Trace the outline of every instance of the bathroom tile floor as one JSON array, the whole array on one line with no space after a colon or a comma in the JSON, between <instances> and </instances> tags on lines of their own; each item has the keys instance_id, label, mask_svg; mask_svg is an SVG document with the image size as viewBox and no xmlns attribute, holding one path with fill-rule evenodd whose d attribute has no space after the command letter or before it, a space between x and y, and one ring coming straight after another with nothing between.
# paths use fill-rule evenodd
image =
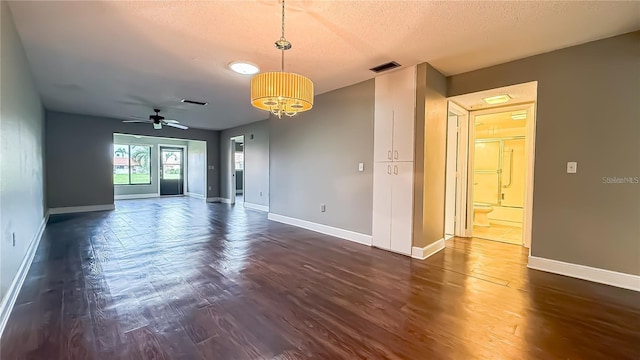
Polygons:
<instances>
[{"instance_id":1,"label":"bathroom tile floor","mask_svg":"<svg viewBox=\"0 0 640 360\"><path fill-rule=\"evenodd\" d=\"M513 226L491 223L490 227L474 226L473 231L473 236L479 238L509 243L513 244L522 245L522 226Z\"/></svg>"}]
</instances>

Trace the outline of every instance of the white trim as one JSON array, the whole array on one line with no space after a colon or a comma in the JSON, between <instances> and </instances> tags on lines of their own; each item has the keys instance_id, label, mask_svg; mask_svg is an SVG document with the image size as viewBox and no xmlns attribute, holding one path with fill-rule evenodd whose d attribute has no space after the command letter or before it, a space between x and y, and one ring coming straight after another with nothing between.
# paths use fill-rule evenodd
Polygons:
<instances>
[{"instance_id":1,"label":"white trim","mask_svg":"<svg viewBox=\"0 0 640 360\"><path fill-rule=\"evenodd\" d=\"M219 197L212 197L206 199L206 202L222 203L231 204L230 199L223 198Z\"/></svg>"},{"instance_id":2,"label":"white trim","mask_svg":"<svg viewBox=\"0 0 640 360\"><path fill-rule=\"evenodd\" d=\"M71 207L67 207L49 208L49 215L59 214L76 213L89 212L100 211L115 210L115 204L105 204L103 205L79 206Z\"/></svg>"},{"instance_id":3,"label":"white trim","mask_svg":"<svg viewBox=\"0 0 640 360\"><path fill-rule=\"evenodd\" d=\"M36 233L29 246L17 272L0 305L0 337L1 337L7 323L16 301L27 275L35 255L49 218L49 212L46 212L44 217Z\"/></svg>"},{"instance_id":4,"label":"white trim","mask_svg":"<svg viewBox=\"0 0 640 360\"><path fill-rule=\"evenodd\" d=\"M412 250L411 257L417 259L423 260L435 254L445 248L445 239L441 238L433 243L428 245L424 247L413 247Z\"/></svg>"},{"instance_id":5,"label":"white trim","mask_svg":"<svg viewBox=\"0 0 640 360\"><path fill-rule=\"evenodd\" d=\"M309 230L355 242L364 245L371 246L372 242L372 236L326 225L281 215L272 213L268 213L268 219L274 221L303 228Z\"/></svg>"},{"instance_id":6,"label":"white trim","mask_svg":"<svg viewBox=\"0 0 640 360\"><path fill-rule=\"evenodd\" d=\"M188 192L184 195L191 197L199 199L205 200L205 199L204 195L195 193Z\"/></svg>"},{"instance_id":7,"label":"white trim","mask_svg":"<svg viewBox=\"0 0 640 360\"><path fill-rule=\"evenodd\" d=\"M608 285L636 291L640 291L640 276L623 273L597 268L554 260L532 256L529 256L527 268L543 271L562 275L585 280Z\"/></svg>"},{"instance_id":8,"label":"white trim","mask_svg":"<svg viewBox=\"0 0 640 360\"><path fill-rule=\"evenodd\" d=\"M267 212L269 212L269 206L265 205L261 205L247 202L244 202L244 207L250 209L262 211Z\"/></svg>"},{"instance_id":9,"label":"white trim","mask_svg":"<svg viewBox=\"0 0 640 360\"><path fill-rule=\"evenodd\" d=\"M183 186L182 193L177 195L186 195L187 190L188 186L188 145L177 145L165 144L157 143L158 152L158 163L157 161L158 169L158 178L157 193L161 196L167 196L165 195L160 195L161 191L161 186L162 176L161 178L162 147L169 148L180 148L183 150L182 153L181 163L182 169L182 176ZM185 139L181 141L189 141ZM170 137L165 139L171 139Z\"/></svg>"},{"instance_id":10,"label":"white trim","mask_svg":"<svg viewBox=\"0 0 640 360\"><path fill-rule=\"evenodd\" d=\"M114 195L114 199L117 200L138 199L150 198L154 198L159 197L159 193L151 193L147 194L132 194Z\"/></svg>"}]
</instances>

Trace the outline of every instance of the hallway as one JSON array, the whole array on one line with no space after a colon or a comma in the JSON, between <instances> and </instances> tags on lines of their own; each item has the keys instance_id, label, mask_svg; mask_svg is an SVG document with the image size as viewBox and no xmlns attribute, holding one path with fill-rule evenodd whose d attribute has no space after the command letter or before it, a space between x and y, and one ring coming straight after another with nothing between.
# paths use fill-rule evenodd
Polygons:
<instances>
[{"instance_id":1,"label":"hallway","mask_svg":"<svg viewBox=\"0 0 640 360\"><path fill-rule=\"evenodd\" d=\"M315 359L555 359L632 358L640 352L640 293L527 269L527 248L491 241L455 238L448 241L445 250L423 261L267 220L265 213L221 204L210 204L190 197L117 201L115 211L52 216L2 338L0 358L5 359Z\"/></svg>"}]
</instances>

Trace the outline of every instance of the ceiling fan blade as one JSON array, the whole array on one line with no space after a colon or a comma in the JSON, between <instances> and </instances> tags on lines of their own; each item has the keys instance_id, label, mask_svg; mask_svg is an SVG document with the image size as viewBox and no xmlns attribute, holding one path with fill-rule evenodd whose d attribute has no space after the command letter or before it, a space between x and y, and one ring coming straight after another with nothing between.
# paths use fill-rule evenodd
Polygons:
<instances>
[{"instance_id":1,"label":"ceiling fan blade","mask_svg":"<svg viewBox=\"0 0 640 360\"><path fill-rule=\"evenodd\" d=\"M149 123L153 121L148 120L125 120L121 122L126 123Z\"/></svg>"},{"instance_id":2,"label":"ceiling fan blade","mask_svg":"<svg viewBox=\"0 0 640 360\"><path fill-rule=\"evenodd\" d=\"M169 123L179 123L179 121L177 120L170 119L167 119L163 120L164 122Z\"/></svg>"},{"instance_id":3,"label":"ceiling fan blade","mask_svg":"<svg viewBox=\"0 0 640 360\"><path fill-rule=\"evenodd\" d=\"M188 129L188 127L177 123L169 123L165 122L164 125L180 129L184 130Z\"/></svg>"}]
</instances>

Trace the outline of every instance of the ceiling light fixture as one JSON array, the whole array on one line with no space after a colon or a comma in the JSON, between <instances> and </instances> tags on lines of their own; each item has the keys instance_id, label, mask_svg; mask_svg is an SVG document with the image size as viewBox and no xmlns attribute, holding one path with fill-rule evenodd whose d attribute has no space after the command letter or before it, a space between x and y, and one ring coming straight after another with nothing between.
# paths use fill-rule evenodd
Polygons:
<instances>
[{"instance_id":1,"label":"ceiling light fixture","mask_svg":"<svg viewBox=\"0 0 640 360\"><path fill-rule=\"evenodd\" d=\"M250 75L255 74L259 72L259 70L258 66L252 63L244 61L235 61L230 63L229 62L228 66L231 70L237 73L245 75Z\"/></svg>"},{"instance_id":2,"label":"ceiling light fixture","mask_svg":"<svg viewBox=\"0 0 640 360\"><path fill-rule=\"evenodd\" d=\"M284 115L293 116L300 112L306 111L312 109L314 98L314 89L313 82L307 77L297 74L284 71L284 51L288 50L293 46L285 37L285 2L282 0L282 30L280 39L275 42L275 47L281 51L281 72L266 72L255 75L251 80L251 102L254 107L264 110L269 111L280 118Z\"/></svg>"},{"instance_id":3,"label":"ceiling light fixture","mask_svg":"<svg viewBox=\"0 0 640 360\"><path fill-rule=\"evenodd\" d=\"M511 116L512 120L522 120L526 119L526 112L515 112L517 113L512 113Z\"/></svg>"},{"instance_id":4,"label":"ceiling light fixture","mask_svg":"<svg viewBox=\"0 0 640 360\"><path fill-rule=\"evenodd\" d=\"M492 105L505 103L509 101L511 98L509 95L505 94L501 95L499 95L485 98L481 99L486 103Z\"/></svg>"}]
</instances>

